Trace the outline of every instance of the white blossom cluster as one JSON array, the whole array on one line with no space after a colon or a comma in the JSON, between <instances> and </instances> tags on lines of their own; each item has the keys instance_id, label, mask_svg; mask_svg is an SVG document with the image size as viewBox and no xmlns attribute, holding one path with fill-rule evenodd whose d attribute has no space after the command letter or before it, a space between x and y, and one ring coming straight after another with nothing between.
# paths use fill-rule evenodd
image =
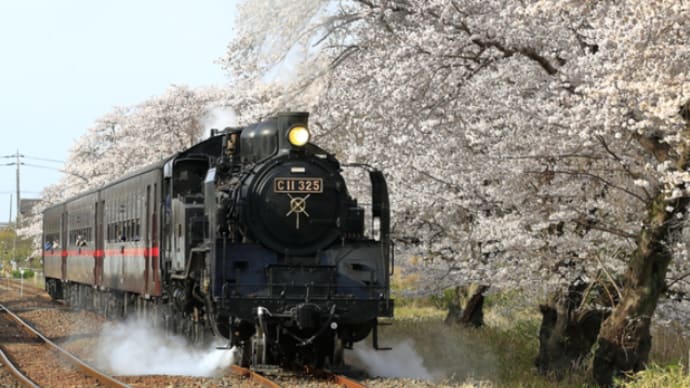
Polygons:
<instances>
[{"instance_id":1,"label":"white blossom cluster","mask_svg":"<svg viewBox=\"0 0 690 388\"><path fill-rule=\"evenodd\" d=\"M134 107L120 108L104 116L75 144L64 181L44 193L48 203L101 183L193 143L200 135L199 122L210 105L232 106L242 124L278 111L303 110L311 112L310 123L316 142L334 151L343 162L372 164L384 170L389 182L399 267L412 266L429 281L421 286L426 293L467 281L535 290L558 287L578 276L591 280L621 274L648 219L648 207L658 193L666 193L669 200L688 196L690 176L676 161L690 150L690 135L678 109L690 100L690 2L663 0L582 1L428 0L313 0L295 2L243 1L236 22L236 35L221 62L229 77L228 90L191 90L181 87ZM677 237L666 242L675 254L668 283L681 292L689 287L683 276L689 271L687 240L680 231ZM682 211L666 205L676 217L678 231L687 223Z\"/></svg>"},{"instance_id":2,"label":"white blossom cluster","mask_svg":"<svg viewBox=\"0 0 690 388\"><path fill-rule=\"evenodd\" d=\"M674 160L688 148L688 135L678 108L690 99L690 3L640 0L585 2L474 0L357 0L293 2L246 1L236 22L238 37L230 45L223 62L236 95L247 96L246 120L280 110L299 109L311 111L318 142L336 151L345 161L370 163L387 171L394 212L394 233L400 257L423 257L414 267L435 280L430 289L467 281L480 281L498 286L532 288L555 287L580 275L592 280L603 273L620 274L636 245L636 238L647 220L647 207L658 192L667 191L669 198L687 196L688 171L678 170ZM688 262L686 249L676 250L675 266Z\"/></svg>"},{"instance_id":3,"label":"white blossom cluster","mask_svg":"<svg viewBox=\"0 0 690 388\"><path fill-rule=\"evenodd\" d=\"M186 86L177 86L173 85L162 95L129 107L117 107L97 120L74 144L64 167L64 177L56 184L48 187L42 192L42 204L34 209L34 214L25 221L20 233L34 237L36 250L35 255L40 255L41 225L41 213L44 208L90 189L96 188L152 163L185 149L201 140L205 130L203 124L213 109L231 106L231 97L227 91L215 88L190 89Z\"/></svg>"}]
</instances>

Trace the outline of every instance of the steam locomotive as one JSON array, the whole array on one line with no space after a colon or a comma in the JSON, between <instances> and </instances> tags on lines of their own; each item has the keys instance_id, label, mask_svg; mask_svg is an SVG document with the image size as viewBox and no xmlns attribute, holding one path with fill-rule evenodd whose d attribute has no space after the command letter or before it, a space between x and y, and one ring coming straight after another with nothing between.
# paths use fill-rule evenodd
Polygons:
<instances>
[{"instance_id":1,"label":"steam locomotive","mask_svg":"<svg viewBox=\"0 0 690 388\"><path fill-rule=\"evenodd\" d=\"M43 258L47 292L54 298L116 318L140 314L173 331L199 341L213 336L227 338L230 345L240 350L242 365L277 365L296 362L320 366L341 364L343 351L371 334L374 348L378 348L379 317L392 317L394 308L389 281L393 269L388 192L383 173L366 165L342 166L333 155L309 142L308 113L287 112L246 127L213 130L210 137L186 150L101 187L45 209L43 216ZM360 203L351 196L343 174L343 168L358 168L368 175L369 204Z\"/></svg>"}]
</instances>

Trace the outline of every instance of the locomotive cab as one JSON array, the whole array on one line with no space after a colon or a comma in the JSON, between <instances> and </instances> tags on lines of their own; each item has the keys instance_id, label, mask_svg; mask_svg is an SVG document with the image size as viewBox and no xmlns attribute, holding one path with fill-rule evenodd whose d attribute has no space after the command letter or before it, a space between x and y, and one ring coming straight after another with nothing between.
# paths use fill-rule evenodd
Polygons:
<instances>
[{"instance_id":1,"label":"locomotive cab","mask_svg":"<svg viewBox=\"0 0 690 388\"><path fill-rule=\"evenodd\" d=\"M166 178L167 192L165 201L166 213L169 218L168 229L170 256L172 260L172 271L184 271L191 249L202 244L206 236L206 222L204 216L204 205L203 182L209 167L207 158L193 155L173 160L170 178Z\"/></svg>"}]
</instances>

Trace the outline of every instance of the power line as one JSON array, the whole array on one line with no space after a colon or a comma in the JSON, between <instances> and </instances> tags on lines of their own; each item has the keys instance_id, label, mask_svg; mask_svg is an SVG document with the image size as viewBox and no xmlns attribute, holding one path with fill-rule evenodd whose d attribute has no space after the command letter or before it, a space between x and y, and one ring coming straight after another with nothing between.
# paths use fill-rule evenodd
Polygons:
<instances>
[{"instance_id":1,"label":"power line","mask_svg":"<svg viewBox=\"0 0 690 388\"><path fill-rule=\"evenodd\" d=\"M24 157L27 159L42 161L48 162L61 163L65 163L64 161L60 160L53 159L47 158L38 157L34 156L25 155Z\"/></svg>"},{"instance_id":2,"label":"power line","mask_svg":"<svg viewBox=\"0 0 690 388\"><path fill-rule=\"evenodd\" d=\"M24 166L40 168L49 169L58 171L62 171L60 169L52 166L39 165L37 164L20 162L19 165ZM7 163L3 165L0 165L1 166L13 166L17 165L16 161L11 163Z\"/></svg>"},{"instance_id":3,"label":"power line","mask_svg":"<svg viewBox=\"0 0 690 388\"><path fill-rule=\"evenodd\" d=\"M14 158L15 162L3 164L6 166L16 166L16 205L17 213L15 221L18 225L19 221L21 208L20 208L22 192L20 188L20 166L24 165L30 167L48 169L54 170L77 177L83 180L87 183L90 181L85 177L78 174L63 170L56 167L30 163L25 163L20 160L22 158L26 158L32 160L36 160L45 162L60 163L64 163L64 162L53 159L38 157L28 156L21 154L18 149L14 155L8 155L0 156L0 158ZM4 166L1 163L0 166ZM11 213L11 206L10 211Z\"/></svg>"},{"instance_id":4,"label":"power line","mask_svg":"<svg viewBox=\"0 0 690 388\"><path fill-rule=\"evenodd\" d=\"M85 177L78 174L61 169L53 166L49 166L30 163L19 162L19 165L31 167L51 170L76 177L81 179L88 183L89 179ZM0 166L16 166L18 162L11 162L13 163L0 164Z\"/></svg>"},{"instance_id":5,"label":"power line","mask_svg":"<svg viewBox=\"0 0 690 388\"><path fill-rule=\"evenodd\" d=\"M32 160L36 160L40 161L58 163L65 163L64 161L55 159L41 157L28 155L20 154L11 154L13 155L8 155L0 156L0 158L24 158Z\"/></svg>"},{"instance_id":6,"label":"power line","mask_svg":"<svg viewBox=\"0 0 690 388\"><path fill-rule=\"evenodd\" d=\"M47 169L55 170L60 171L60 169L56 168L56 167L40 165L29 163L20 163L23 165L31 167Z\"/></svg>"}]
</instances>

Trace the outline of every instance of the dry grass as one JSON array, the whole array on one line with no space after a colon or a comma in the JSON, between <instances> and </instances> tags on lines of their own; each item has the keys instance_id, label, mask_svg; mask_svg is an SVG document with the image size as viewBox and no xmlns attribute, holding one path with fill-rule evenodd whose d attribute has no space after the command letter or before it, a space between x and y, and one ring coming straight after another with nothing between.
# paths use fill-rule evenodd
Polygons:
<instances>
[{"instance_id":1,"label":"dry grass","mask_svg":"<svg viewBox=\"0 0 690 388\"><path fill-rule=\"evenodd\" d=\"M683 329L679 323L673 322L670 326L666 327L656 326L652 329L652 347L650 351L650 360L659 365L667 365L683 363L688 364L688 359L690 347L690 340L683 335Z\"/></svg>"},{"instance_id":2,"label":"dry grass","mask_svg":"<svg viewBox=\"0 0 690 388\"><path fill-rule=\"evenodd\" d=\"M687 371L682 365L676 364L662 367L653 363L647 369L630 376L626 381L618 380L617 383L624 387L633 388L679 388L690 387L690 377L687 373Z\"/></svg>"}]
</instances>

